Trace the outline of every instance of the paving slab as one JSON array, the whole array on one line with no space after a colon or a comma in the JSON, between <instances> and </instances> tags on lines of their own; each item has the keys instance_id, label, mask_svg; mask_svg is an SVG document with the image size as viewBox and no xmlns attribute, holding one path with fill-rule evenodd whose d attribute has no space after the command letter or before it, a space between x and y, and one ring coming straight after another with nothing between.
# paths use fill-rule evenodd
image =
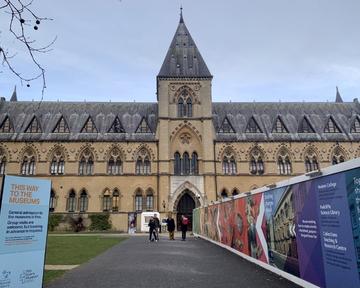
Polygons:
<instances>
[{"instance_id":1,"label":"paving slab","mask_svg":"<svg viewBox=\"0 0 360 288\"><path fill-rule=\"evenodd\" d=\"M268 288L293 288L299 286L254 264L247 261L223 248L201 239L190 237L185 241L176 240L171 241L162 236L159 242L149 242L146 236L132 237L113 247L86 263L65 273L63 277L52 282L44 287L51 288L89 288L93 287L110 288L120 287L127 288L183 288L187 287L206 288L233 288L253 288L257 287Z\"/></svg>"}]
</instances>

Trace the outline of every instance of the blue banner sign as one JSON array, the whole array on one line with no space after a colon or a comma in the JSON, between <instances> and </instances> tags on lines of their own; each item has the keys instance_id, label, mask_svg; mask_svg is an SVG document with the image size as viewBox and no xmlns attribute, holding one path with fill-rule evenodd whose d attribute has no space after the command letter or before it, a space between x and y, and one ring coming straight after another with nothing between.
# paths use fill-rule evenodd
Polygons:
<instances>
[{"instance_id":1,"label":"blue banner sign","mask_svg":"<svg viewBox=\"0 0 360 288\"><path fill-rule=\"evenodd\" d=\"M25 177L5 176L2 194L2 199L0 215L0 288L16 287L37 288L42 287L43 274L49 209L49 202L51 186L51 181Z\"/></svg>"}]
</instances>

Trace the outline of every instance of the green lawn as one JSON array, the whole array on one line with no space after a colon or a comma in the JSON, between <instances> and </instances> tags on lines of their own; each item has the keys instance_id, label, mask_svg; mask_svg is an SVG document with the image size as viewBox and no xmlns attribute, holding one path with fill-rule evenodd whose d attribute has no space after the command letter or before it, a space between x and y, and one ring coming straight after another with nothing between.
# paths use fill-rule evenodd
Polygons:
<instances>
[{"instance_id":1,"label":"green lawn","mask_svg":"<svg viewBox=\"0 0 360 288\"><path fill-rule=\"evenodd\" d=\"M74 265L81 264L88 261L92 258L108 249L126 239L126 237L113 237L91 236L48 236L46 255L46 264L57 265ZM67 271L55 270L45 270L44 283L46 284L61 276Z\"/></svg>"},{"instance_id":2,"label":"green lawn","mask_svg":"<svg viewBox=\"0 0 360 288\"><path fill-rule=\"evenodd\" d=\"M59 265L72 265L81 264L87 261L111 247L119 243L127 238L123 237L113 237L91 236L49 236L48 238L46 256L46 264Z\"/></svg>"},{"instance_id":3,"label":"green lawn","mask_svg":"<svg viewBox=\"0 0 360 288\"><path fill-rule=\"evenodd\" d=\"M66 271L64 270L46 270L44 274L44 284L47 284L53 280L62 276Z\"/></svg>"}]
</instances>

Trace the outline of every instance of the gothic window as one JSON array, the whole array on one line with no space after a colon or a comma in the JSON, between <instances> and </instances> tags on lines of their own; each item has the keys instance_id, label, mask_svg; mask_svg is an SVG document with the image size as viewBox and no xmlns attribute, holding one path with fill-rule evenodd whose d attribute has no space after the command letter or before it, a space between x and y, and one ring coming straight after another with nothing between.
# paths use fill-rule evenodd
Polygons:
<instances>
[{"instance_id":1,"label":"gothic window","mask_svg":"<svg viewBox=\"0 0 360 288\"><path fill-rule=\"evenodd\" d=\"M106 189L103 194L103 210L104 212L108 212L110 211L112 207L112 203L110 202L112 202L110 191L109 189Z\"/></svg>"},{"instance_id":2,"label":"gothic window","mask_svg":"<svg viewBox=\"0 0 360 288\"><path fill-rule=\"evenodd\" d=\"M138 211L142 211L143 208L142 199L143 201L142 192L139 188L136 192L135 197L135 210Z\"/></svg>"},{"instance_id":3,"label":"gothic window","mask_svg":"<svg viewBox=\"0 0 360 288\"><path fill-rule=\"evenodd\" d=\"M184 117L185 115L185 107L183 98L180 97L178 101L178 117Z\"/></svg>"},{"instance_id":4,"label":"gothic window","mask_svg":"<svg viewBox=\"0 0 360 288\"><path fill-rule=\"evenodd\" d=\"M235 131L232 126L230 122L226 116L219 130L218 129L218 133L235 133Z\"/></svg>"},{"instance_id":5,"label":"gothic window","mask_svg":"<svg viewBox=\"0 0 360 288\"><path fill-rule=\"evenodd\" d=\"M135 173L138 175L147 175L151 173L151 164L149 155L148 151L144 148L143 148L139 151L138 155L139 154L136 162Z\"/></svg>"},{"instance_id":6,"label":"gothic window","mask_svg":"<svg viewBox=\"0 0 360 288\"><path fill-rule=\"evenodd\" d=\"M187 117L192 117L192 101L190 97L186 100L186 108L187 106L186 111Z\"/></svg>"},{"instance_id":7,"label":"gothic window","mask_svg":"<svg viewBox=\"0 0 360 288\"><path fill-rule=\"evenodd\" d=\"M191 164L191 174L196 175L198 175L199 171L198 164L198 156L196 152L194 152L192 153Z\"/></svg>"},{"instance_id":8,"label":"gothic window","mask_svg":"<svg viewBox=\"0 0 360 288\"><path fill-rule=\"evenodd\" d=\"M192 117L192 99L187 89L183 89L178 100L177 105L177 113L178 117Z\"/></svg>"},{"instance_id":9,"label":"gothic window","mask_svg":"<svg viewBox=\"0 0 360 288\"><path fill-rule=\"evenodd\" d=\"M25 133L40 133L42 132L41 127L36 117L37 116L34 116L31 121L26 130L25 129Z\"/></svg>"},{"instance_id":10,"label":"gothic window","mask_svg":"<svg viewBox=\"0 0 360 288\"><path fill-rule=\"evenodd\" d=\"M337 147L336 147L333 152L332 157L332 165L335 165L341 163L345 161L345 157L343 152L341 148Z\"/></svg>"},{"instance_id":11,"label":"gothic window","mask_svg":"<svg viewBox=\"0 0 360 288\"><path fill-rule=\"evenodd\" d=\"M315 153L312 149L310 149L306 152L305 161L305 166L306 172L309 172L320 169L319 168L319 165L316 154Z\"/></svg>"},{"instance_id":12,"label":"gothic window","mask_svg":"<svg viewBox=\"0 0 360 288\"><path fill-rule=\"evenodd\" d=\"M249 121L246 128L246 133L262 133L262 132L259 126L255 120L254 117L251 117L249 120Z\"/></svg>"},{"instance_id":13,"label":"gothic window","mask_svg":"<svg viewBox=\"0 0 360 288\"><path fill-rule=\"evenodd\" d=\"M95 125L95 124L90 116L89 116L86 122L81 131L81 133L97 133L98 131Z\"/></svg>"},{"instance_id":14,"label":"gothic window","mask_svg":"<svg viewBox=\"0 0 360 288\"><path fill-rule=\"evenodd\" d=\"M278 169L280 175L291 175L292 171L291 163L290 158L286 149L281 149L278 155L277 163Z\"/></svg>"},{"instance_id":15,"label":"gothic window","mask_svg":"<svg viewBox=\"0 0 360 288\"><path fill-rule=\"evenodd\" d=\"M154 209L154 197L153 193L151 189L150 188L147 192L146 197L146 210L151 211Z\"/></svg>"},{"instance_id":16,"label":"gothic window","mask_svg":"<svg viewBox=\"0 0 360 288\"><path fill-rule=\"evenodd\" d=\"M315 132L311 125L309 121L306 117L304 117L301 122L299 126L298 131L300 133L315 133Z\"/></svg>"},{"instance_id":17,"label":"gothic window","mask_svg":"<svg viewBox=\"0 0 360 288\"><path fill-rule=\"evenodd\" d=\"M279 115L276 120L275 124L272 131L274 133L288 133L288 129L285 126L283 122L280 117Z\"/></svg>"},{"instance_id":18,"label":"gothic window","mask_svg":"<svg viewBox=\"0 0 360 288\"><path fill-rule=\"evenodd\" d=\"M8 116L6 116L0 127L0 133L12 133L13 131L12 126L10 120Z\"/></svg>"},{"instance_id":19,"label":"gothic window","mask_svg":"<svg viewBox=\"0 0 360 288\"><path fill-rule=\"evenodd\" d=\"M250 158L249 169L251 174L256 175L260 175L264 174L264 164L262 155L259 149L257 148L255 148L251 150L250 154Z\"/></svg>"},{"instance_id":20,"label":"gothic window","mask_svg":"<svg viewBox=\"0 0 360 288\"><path fill-rule=\"evenodd\" d=\"M119 204L120 194L118 190L118 189L115 188L113 192L112 203L112 211L115 212L113 211L118 211L119 209Z\"/></svg>"},{"instance_id":21,"label":"gothic window","mask_svg":"<svg viewBox=\"0 0 360 288\"><path fill-rule=\"evenodd\" d=\"M353 133L360 133L360 121L358 117L356 117L352 124L350 132Z\"/></svg>"},{"instance_id":22,"label":"gothic window","mask_svg":"<svg viewBox=\"0 0 360 288\"><path fill-rule=\"evenodd\" d=\"M330 117L325 127L324 132L325 133L340 133L340 129L339 128L332 117Z\"/></svg>"},{"instance_id":23,"label":"gothic window","mask_svg":"<svg viewBox=\"0 0 360 288\"><path fill-rule=\"evenodd\" d=\"M223 198L227 198L228 196L228 191L227 193L226 189L223 189L221 193L221 197Z\"/></svg>"},{"instance_id":24,"label":"gothic window","mask_svg":"<svg viewBox=\"0 0 360 288\"><path fill-rule=\"evenodd\" d=\"M136 133L152 133L152 132L145 119L146 118L143 118L140 123L136 130Z\"/></svg>"},{"instance_id":25,"label":"gothic window","mask_svg":"<svg viewBox=\"0 0 360 288\"><path fill-rule=\"evenodd\" d=\"M235 188L232 193L232 196L235 196L239 194L239 193L238 189Z\"/></svg>"},{"instance_id":26,"label":"gothic window","mask_svg":"<svg viewBox=\"0 0 360 288\"><path fill-rule=\"evenodd\" d=\"M136 174L139 175L143 174L143 161L141 157L139 156L136 162Z\"/></svg>"},{"instance_id":27,"label":"gothic window","mask_svg":"<svg viewBox=\"0 0 360 288\"><path fill-rule=\"evenodd\" d=\"M89 149L85 149L82 153L80 158L79 167L79 175L92 175L94 170L94 163L93 156L90 150Z\"/></svg>"},{"instance_id":28,"label":"gothic window","mask_svg":"<svg viewBox=\"0 0 360 288\"><path fill-rule=\"evenodd\" d=\"M79 204L79 211L82 212L86 212L88 208L88 196L87 192L83 189L83 191L82 189L80 193Z\"/></svg>"},{"instance_id":29,"label":"gothic window","mask_svg":"<svg viewBox=\"0 0 360 288\"><path fill-rule=\"evenodd\" d=\"M72 189L69 193L67 201L67 211L70 212L75 212L76 208L76 194L74 190Z\"/></svg>"},{"instance_id":30,"label":"gothic window","mask_svg":"<svg viewBox=\"0 0 360 288\"><path fill-rule=\"evenodd\" d=\"M57 123L57 124L52 132L55 133L68 133L70 132L69 129L68 125L65 120L63 116L61 116L61 117Z\"/></svg>"},{"instance_id":31,"label":"gothic window","mask_svg":"<svg viewBox=\"0 0 360 288\"><path fill-rule=\"evenodd\" d=\"M50 174L53 175L63 175L64 173L64 169L65 163L63 153L59 149L54 152L50 167Z\"/></svg>"},{"instance_id":32,"label":"gothic window","mask_svg":"<svg viewBox=\"0 0 360 288\"><path fill-rule=\"evenodd\" d=\"M121 123L119 118L117 117L116 117L113 123L108 131L108 133L125 133L125 131Z\"/></svg>"},{"instance_id":33,"label":"gothic window","mask_svg":"<svg viewBox=\"0 0 360 288\"><path fill-rule=\"evenodd\" d=\"M190 173L190 160L189 155L186 151L183 155L183 175L189 175Z\"/></svg>"},{"instance_id":34,"label":"gothic window","mask_svg":"<svg viewBox=\"0 0 360 288\"><path fill-rule=\"evenodd\" d=\"M225 156L224 155L222 163L223 171L224 174L229 174L230 169L229 166L229 161L227 157Z\"/></svg>"},{"instance_id":35,"label":"gothic window","mask_svg":"<svg viewBox=\"0 0 360 288\"><path fill-rule=\"evenodd\" d=\"M51 189L50 198L49 208L49 212L54 212L56 205L56 195L53 189Z\"/></svg>"},{"instance_id":36,"label":"gothic window","mask_svg":"<svg viewBox=\"0 0 360 288\"><path fill-rule=\"evenodd\" d=\"M151 163L148 156L146 156L144 160L144 174L147 175L151 173Z\"/></svg>"},{"instance_id":37,"label":"gothic window","mask_svg":"<svg viewBox=\"0 0 360 288\"><path fill-rule=\"evenodd\" d=\"M115 148L110 152L110 156L108 162L108 174L111 175L118 175L122 174L122 164L121 155L120 151L116 148Z\"/></svg>"},{"instance_id":38,"label":"gothic window","mask_svg":"<svg viewBox=\"0 0 360 288\"><path fill-rule=\"evenodd\" d=\"M235 158L232 151L230 150L225 150L222 162L223 169L223 173L226 175L235 175L237 172L237 167Z\"/></svg>"},{"instance_id":39,"label":"gothic window","mask_svg":"<svg viewBox=\"0 0 360 288\"><path fill-rule=\"evenodd\" d=\"M28 150L24 155L22 160L21 167L21 174L24 175L35 175L36 164L35 160L35 156L32 150Z\"/></svg>"},{"instance_id":40,"label":"gothic window","mask_svg":"<svg viewBox=\"0 0 360 288\"><path fill-rule=\"evenodd\" d=\"M177 175L181 175L181 157L179 152L176 152L174 155L174 162L175 160L174 167L174 174Z\"/></svg>"},{"instance_id":41,"label":"gothic window","mask_svg":"<svg viewBox=\"0 0 360 288\"><path fill-rule=\"evenodd\" d=\"M0 150L0 175L4 175L6 170L6 156L2 153L1 153L2 151Z\"/></svg>"}]
</instances>

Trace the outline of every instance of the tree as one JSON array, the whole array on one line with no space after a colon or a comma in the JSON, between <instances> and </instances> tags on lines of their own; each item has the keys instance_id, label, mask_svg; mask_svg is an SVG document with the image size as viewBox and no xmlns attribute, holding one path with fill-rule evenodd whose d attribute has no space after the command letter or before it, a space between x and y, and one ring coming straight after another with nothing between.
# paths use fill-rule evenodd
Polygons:
<instances>
[{"instance_id":1,"label":"tree","mask_svg":"<svg viewBox=\"0 0 360 288\"><path fill-rule=\"evenodd\" d=\"M40 26L43 21L53 20L45 17L39 17L33 10L32 5L34 0L0 0L0 9L1 15L7 15L8 17L7 22L9 27L3 28L1 32L8 31L15 41L25 48L26 52L34 67L34 73L29 76L25 76L19 71L18 71L14 65L13 60L16 54L14 54L2 43L0 37L0 59L4 67L5 67L19 78L22 83L25 82L28 87L30 87L30 82L38 79L42 79L42 95L46 87L45 69L39 62L36 55L40 53L45 53L51 50L51 46L55 43L56 38L47 45L38 47L36 44L36 40L29 36L30 29L38 31ZM5 71L0 71L1 74Z\"/></svg>"}]
</instances>

